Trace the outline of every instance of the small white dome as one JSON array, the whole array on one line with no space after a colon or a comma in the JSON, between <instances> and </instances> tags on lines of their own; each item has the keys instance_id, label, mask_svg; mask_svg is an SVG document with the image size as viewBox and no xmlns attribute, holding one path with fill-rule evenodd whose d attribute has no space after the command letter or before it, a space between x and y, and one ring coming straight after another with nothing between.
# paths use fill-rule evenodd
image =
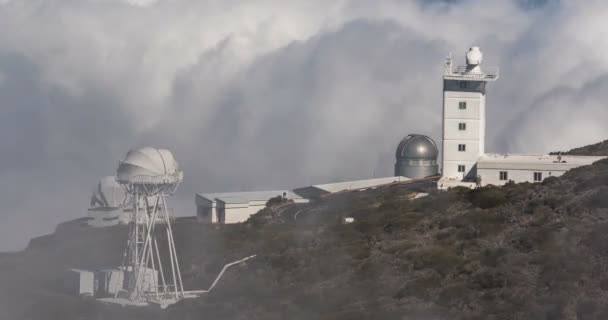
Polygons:
<instances>
[{"instance_id":1,"label":"small white dome","mask_svg":"<svg viewBox=\"0 0 608 320\"><path fill-rule=\"evenodd\" d=\"M108 176L101 179L94 190L91 199L91 207L96 208L118 208L126 205L129 200L129 196L125 189L117 182L115 176Z\"/></svg>"},{"instance_id":2,"label":"small white dome","mask_svg":"<svg viewBox=\"0 0 608 320\"><path fill-rule=\"evenodd\" d=\"M470 48L466 55L466 64L469 66L476 66L481 64L483 59L483 53L481 52L479 47L475 46Z\"/></svg>"},{"instance_id":3,"label":"small white dome","mask_svg":"<svg viewBox=\"0 0 608 320\"><path fill-rule=\"evenodd\" d=\"M172 183L181 181L181 172L178 164L169 150L146 147L136 150L130 150L127 154L125 158L120 164L117 170L117 179L119 183L133 182L135 180L147 179L153 183L162 183L163 180Z\"/></svg>"}]
</instances>

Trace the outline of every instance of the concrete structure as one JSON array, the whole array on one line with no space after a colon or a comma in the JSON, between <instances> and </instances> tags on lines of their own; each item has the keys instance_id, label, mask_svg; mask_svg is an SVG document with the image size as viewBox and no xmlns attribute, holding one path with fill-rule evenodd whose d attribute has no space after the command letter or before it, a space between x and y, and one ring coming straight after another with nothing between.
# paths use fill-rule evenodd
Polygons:
<instances>
[{"instance_id":1,"label":"concrete structure","mask_svg":"<svg viewBox=\"0 0 608 320\"><path fill-rule=\"evenodd\" d=\"M64 286L67 292L70 294L82 296L88 296L93 297L97 290L95 281L94 272L80 269L68 269L64 276Z\"/></svg>"},{"instance_id":2,"label":"concrete structure","mask_svg":"<svg viewBox=\"0 0 608 320\"><path fill-rule=\"evenodd\" d=\"M560 176L569 170L580 166L589 165L604 158L596 156L569 156L547 155L520 155L498 154L486 154L481 157L477 163L477 169L481 186L490 185L502 185L510 181L518 183L523 182L540 182L544 179L551 176Z\"/></svg>"},{"instance_id":3,"label":"concrete structure","mask_svg":"<svg viewBox=\"0 0 608 320\"><path fill-rule=\"evenodd\" d=\"M371 189L390 184L408 181L412 179L402 176L396 176L392 177L388 177L358 180L333 183L313 185L308 187L294 189L294 192L307 199L315 199L334 193L347 191L351 191Z\"/></svg>"},{"instance_id":4,"label":"concrete structure","mask_svg":"<svg viewBox=\"0 0 608 320\"><path fill-rule=\"evenodd\" d=\"M134 272L130 267L126 273L123 268L115 268L113 269L92 270L74 269L68 269L64 276L64 285L68 293L75 295L87 296L99 298L100 297L112 297L121 291L125 282L125 274L127 277ZM154 292L158 283L158 272L151 268L146 268L142 271L145 285L141 288L145 292Z\"/></svg>"},{"instance_id":5,"label":"concrete structure","mask_svg":"<svg viewBox=\"0 0 608 320\"><path fill-rule=\"evenodd\" d=\"M117 183L115 176L108 176L101 179L95 188L91 197L90 207L87 213L87 225L94 227L105 227L120 224L128 224L131 212L126 208L130 205L131 198L123 187Z\"/></svg>"},{"instance_id":6,"label":"concrete structure","mask_svg":"<svg viewBox=\"0 0 608 320\"><path fill-rule=\"evenodd\" d=\"M123 271L119 267L114 269L107 269L101 270L95 273L95 276L97 284L97 290L95 294L96 297L113 297L123 286L124 276Z\"/></svg>"},{"instance_id":7,"label":"concrete structure","mask_svg":"<svg viewBox=\"0 0 608 320\"><path fill-rule=\"evenodd\" d=\"M246 221L249 217L265 207L266 203L272 198L281 197L288 201L292 201L296 203L304 203L309 201L289 190L278 190L274 191L235 192L231 193L200 193L195 195L195 202L197 209L197 220L204 223L237 223Z\"/></svg>"},{"instance_id":8,"label":"concrete structure","mask_svg":"<svg viewBox=\"0 0 608 320\"><path fill-rule=\"evenodd\" d=\"M410 134L401 141L397 148L396 153L395 176L402 176L414 179L429 177L438 175L438 169L437 160L439 152L435 142L427 136L415 134Z\"/></svg>"},{"instance_id":9,"label":"concrete structure","mask_svg":"<svg viewBox=\"0 0 608 320\"><path fill-rule=\"evenodd\" d=\"M486 106L485 102L486 84L499 78L498 68L480 68L483 56L478 47L471 47L466 56L466 66L453 68L451 58L447 59L444 66L443 85L443 158L442 177L438 183L438 188L443 189L458 186L472 187L490 185L503 185L509 181L520 182L540 182L548 176L558 176L573 168L590 164L605 157L566 156L532 155L485 154Z\"/></svg>"},{"instance_id":10,"label":"concrete structure","mask_svg":"<svg viewBox=\"0 0 608 320\"><path fill-rule=\"evenodd\" d=\"M268 200L278 197L283 197L285 201L296 203L305 203L329 194L346 191L363 190L400 182L408 181L412 179L400 176L395 177L389 177L321 184L290 190L262 191L223 193L200 193L195 195L195 202L197 209L197 221L204 223L217 223L221 224L232 223L238 223L246 221L250 216L256 213L265 207Z\"/></svg>"}]
</instances>

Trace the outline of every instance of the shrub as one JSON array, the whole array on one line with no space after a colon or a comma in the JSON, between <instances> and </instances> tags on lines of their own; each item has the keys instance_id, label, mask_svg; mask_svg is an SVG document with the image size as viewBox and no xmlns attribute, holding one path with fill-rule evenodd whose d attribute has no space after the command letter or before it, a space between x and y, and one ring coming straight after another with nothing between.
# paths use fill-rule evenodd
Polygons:
<instances>
[{"instance_id":1,"label":"shrub","mask_svg":"<svg viewBox=\"0 0 608 320\"><path fill-rule=\"evenodd\" d=\"M481 254L480 261L482 265L490 267L497 267L499 263L502 259L502 257L506 255L507 251L505 248L500 247L498 248L493 248L485 249Z\"/></svg>"},{"instance_id":2,"label":"shrub","mask_svg":"<svg viewBox=\"0 0 608 320\"><path fill-rule=\"evenodd\" d=\"M440 247L433 247L433 248L417 251L410 254L410 258L413 263L414 269L432 269L444 276L448 274L453 269L459 268L463 263L462 258L457 255L455 251Z\"/></svg>"},{"instance_id":3,"label":"shrub","mask_svg":"<svg viewBox=\"0 0 608 320\"><path fill-rule=\"evenodd\" d=\"M460 239L473 239L494 234L503 228L504 217L493 212L476 209L477 210L472 210L463 215L458 216L452 219L448 223L453 227L458 228L458 235Z\"/></svg>"},{"instance_id":4,"label":"shrub","mask_svg":"<svg viewBox=\"0 0 608 320\"><path fill-rule=\"evenodd\" d=\"M487 209L496 207L502 205L506 203L508 199L506 192L501 188L494 186L488 186L484 187L471 190L467 195L468 200L473 204L478 207L482 209Z\"/></svg>"},{"instance_id":5,"label":"shrub","mask_svg":"<svg viewBox=\"0 0 608 320\"><path fill-rule=\"evenodd\" d=\"M544 186L547 186L559 184L559 178L555 176L549 176L543 180L541 184Z\"/></svg>"},{"instance_id":6,"label":"shrub","mask_svg":"<svg viewBox=\"0 0 608 320\"><path fill-rule=\"evenodd\" d=\"M453 307L464 304L468 300L468 296L471 290L467 288L465 284L456 284L444 288L440 293L439 296L438 304L444 306L453 306Z\"/></svg>"},{"instance_id":7,"label":"shrub","mask_svg":"<svg viewBox=\"0 0 608 320\"><path fill-rule=\"evenodd\" d=\"M439 286L441 282L441 278L435 273L431 273L429 274L417 277L412 280L408 281L393 297L399 299L412 296L418 299L422 300L426 300L430 298L429 290Z\"/></svg>"},{"instance_id":8,"label":"shrub","mask_svg":"<svg viewBox=\"0 0 608 320\"><path fill-rule=\"evenodd\" d=\"M582 300L584 301L579 301L576 306L576 314L578 319L582 320L591 319L595 319L593 316L597 309L597 306L595 302L587 300Z\"/></svg>"},{"instance_id":9,"label":"shrub","mask_svg":"<svg viewBox=\"0 0 608 320\"><path fill-rule=\"evenodd\" d=\"M270 207L282 204L284 202L284 198L280 195L277 196L272 198L267 201L266 206L266 207Z\"/></svg>"},{"instance_id":10,"label":"shrub","mask_svg":"<svg viewBox=\"0 0 608 320\"><path fill-rule=\"evenodd\" d=\"M476 274L475 274L474 278L475 284L477 284L480 288L485 289L501 288L505 286L507 281L506 276L504 273L494 268L484 269Z\"/></svg>"},{"instance_id":11,"label":"shrub","mask_svg":"<svg viewBox=\"0 0 608 320\"><path fill-rule=\"evenodd\" d=\"M589 198L589 202L590 206L597 208L608 208L608 187L602 187Z\"/></svg>"}]
</instances>

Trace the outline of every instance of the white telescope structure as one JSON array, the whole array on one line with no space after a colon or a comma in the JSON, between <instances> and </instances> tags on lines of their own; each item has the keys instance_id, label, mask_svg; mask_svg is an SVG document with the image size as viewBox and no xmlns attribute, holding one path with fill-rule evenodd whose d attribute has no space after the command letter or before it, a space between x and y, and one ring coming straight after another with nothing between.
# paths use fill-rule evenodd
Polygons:
<instances>
[{"instance_id":1,"label":"white telescope structure","mask_svg":"<svg viewBox=\"0 0 608 320\"><path fill-rule=\"evenodd\" d=\"M122 185L133 198L133 210L130 221L129 239L123 262L123 289L116 292L115 297L125 298L134 302L143 302L172 303L184 297L184 290L166 200L166 196L172 196L183 179L183 173L169 150L146 147L141 149L129 151L124 160L120 161L117 171L116 181ZM157 232L166 232L167 245L166 250L161 251L156 236ZM164 223L158 224L162 218ZM162 210L164 215L158 213Z\"/></svg>"}]
</instances>

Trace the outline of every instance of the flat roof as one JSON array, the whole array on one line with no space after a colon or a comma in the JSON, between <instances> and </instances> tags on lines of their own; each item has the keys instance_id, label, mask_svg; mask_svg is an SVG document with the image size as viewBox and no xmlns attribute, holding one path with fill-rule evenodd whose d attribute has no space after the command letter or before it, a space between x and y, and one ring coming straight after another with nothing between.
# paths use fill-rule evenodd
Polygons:
<instances>
[{"instance_id":1,"label":"flat roof","mask_svg":"<svg viewBox=\"0 0 608 320\"><path fill-rule=\"evenodd\" d=\"M479 169L498 169L502 168L509 169L519 169L523 170L527 169L560 170L568 170L578 166L589 165L596 161L606 158L605 156L582 156L562 155L558 162L558 155L536 154L483 154L478 160L477 165Z\"/></svg>"},{"instance_id":2,"label":"flat roof","mask_svg":"<svg viewBox=\"0 0 608 320\"><path fill-rule=\"evenodd\" d=\"M259 191L237 192L215 193L197 193L197 196L208 200L212 202L216 201L216 199L220 200L226 203L246 203L252 201L266 201L277 196L281 196L286 193L286 199L302 199L302 197L289 190L276 190L272 191Z\"/></svg>"},{"instance_id":3,"label":"flat roof","mask_svg":"<svg viewBox=\"0 0 608 320\"><path fill-rule=\"evenodd\" d=\"M375 178L369 179L349 181L333 183L313 185L312 187L331 193L348 190L354 190L373 187L378 186L389 184L395 182L399 182L408 181L412 179L406 177L400 176L393 176L391 177Z\"/></svg>"}]
</instances>

